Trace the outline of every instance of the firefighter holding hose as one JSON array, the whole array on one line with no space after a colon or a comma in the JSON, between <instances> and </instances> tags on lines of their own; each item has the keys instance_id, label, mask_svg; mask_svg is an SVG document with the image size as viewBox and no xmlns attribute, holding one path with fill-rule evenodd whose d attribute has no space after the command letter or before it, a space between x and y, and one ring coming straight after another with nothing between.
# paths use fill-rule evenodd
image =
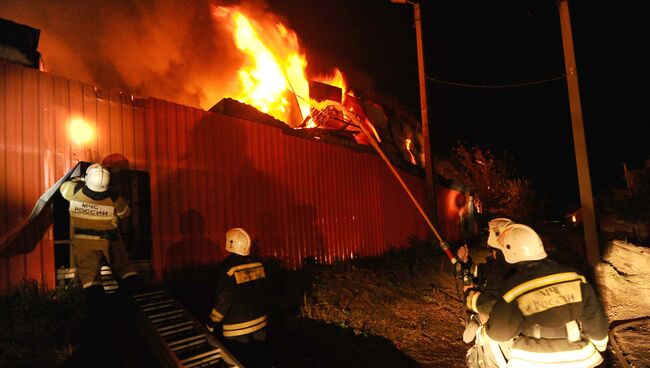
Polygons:
<instances>
[{"instance_id":1,"label":"firefighter holding hose","mask_svg":"<svg viewBox=\"0 0 650 368\"><path fill-rule=\"evenodd\" d=\"M109 171L100 164L95 163L88 167L83 178L78 177L63 183L60 188L60 192L65 199L69 201L69 211L70 217L72 254L74 258L77 274L87 298L91 305L100 303L104 296L103 284L101 280L101 267L105 264L109 264L113 273L119 281L120 288L132 291L141 285L141 281L120 238L118 230L118 222L130 215L130 207L124 198L115 194L109 187L111 177Z\"/></svg>"},{"instance_id":2,"label":"firefighter holding hose","mask_svg":"<svg viewBox=\"0 0 650 368\"><path fill-rule=\"evenodd\" d=\"M491 252L485 263L473 263L466 244L457 251L458 257L464 268L468 270L472 282L464 286L463 295L466 306L471 313L463 335L463 340L467 343L475 342L468 352L466 358L469 367L497 367L505 365L509 355L509 343L500 343L484 341L476 338L476 333L479 327L487 322L489 314L500 297L499 290L502 286L505 275L511 268L505 261L503 253L499 248L497 240L504 228L515 223L511 220L506 218L495 218L488 223L489 236L488 234L487 244ZM481 361L485 365L478 365Z\"/></svg>"},{"instance_id":3,"label":"firefighter holding hose","mask_svg":"<svg viewBox=\"0 0 650 368\"><path fill-rule=\"evenodd\" d=\"M507 367L547 367L558 366L584 368L596 367L604 361L601 355L606 349L608 338L608 321L593 289L584 276L571 267L561 265L547 258L541 238L532 228L522 224L511 224L504 228L497 240L506 262L512 267L501 286L500 297L492 307L487 323L478 329L477 340L489 342L512 342Z\"/></svg>"}]
</instances>

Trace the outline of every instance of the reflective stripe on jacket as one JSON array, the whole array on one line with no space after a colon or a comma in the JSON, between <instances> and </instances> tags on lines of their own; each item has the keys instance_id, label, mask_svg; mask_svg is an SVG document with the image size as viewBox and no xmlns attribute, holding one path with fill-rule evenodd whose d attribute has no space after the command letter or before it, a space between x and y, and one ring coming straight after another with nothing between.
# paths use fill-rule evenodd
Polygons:
<instances>
[{"instance_id":1,"label":"reflective stripe on jacket","mask_svg":"<svg viewBox=\"0 0 650 368\"><path fill-rule=\"evenodd\" d=\"M263 264L253 256L243 256L232 254L220 264L218 275L218 288L215 302L210 315L210 320L215 323L223 323L223 337L230 337L239 336L255 332L265 327L267 323L268 280Z\"/></svg>"},{"instance_id":2,"label":"reflective stripe on jacket","mask_svg":"<svg viewBox=\"0 0 650 368\"><path fill-rule=\"evenodd\" d=\"M594 367L603 362L599 350L606 347L608 332L608 321L594 291L584 277L570 268L545 259L540 261L524 262L515 265L517 271L505 280L505 286L502 290L502 299L495 305L485 328L486 336L497 341L506 341L514 337L509 367Z\"/></svg>"},{"instance_id":3,"label":"reflective stripe on jacket","mask_svg":"<svg viewBox=\"0 0 650 368\"><path fill-rule=\"evenodd\" d=\"M126 200L122 197L114 197L110 191L102 192L95 192L86 187L82 184L69 181L61 184L60 191L63 197L70 202L69 207L70 219L73 230L86 237L92 236L98 239L104 238L99 235L91 235L91 233L96 233L100 234L107 231L107 233L118 228L118 219L126 218L130 214L130 210Z\"/></svg>"}]
</instances>

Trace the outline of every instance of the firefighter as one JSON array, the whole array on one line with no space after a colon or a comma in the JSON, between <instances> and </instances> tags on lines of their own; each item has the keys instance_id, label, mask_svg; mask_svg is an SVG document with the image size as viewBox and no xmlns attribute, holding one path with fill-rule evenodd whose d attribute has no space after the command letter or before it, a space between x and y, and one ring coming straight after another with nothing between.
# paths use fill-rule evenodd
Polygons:
<instances>
[{"instance_id":1,"label":"firefighter","mask_svg":"<svg viewBox=\"0 0 650 368\"><path fill-rule=\"evenodd\" d=\"M502 285L505 276L511 268L505 261L504 256L498 245L497 239L505 227L515 223L511 220L506 218L495 218L488 223L489 235L486 243L492 252L485 263L474 263L469 255L469 251L466 245L458 249L458 257L469 271L473 281L470 285L464 285L463 290L464 301L470 314L463 336L464 343L475 343L467 352L466 361L469 367L494 367L505 366L509 353L509 343L500 343L481 340L476 335L478 328L486 322L491 311L500 296L498 292Z\"/></svg>"},{"instance_id":2,"label":"firefighter","mask_svg":"<svg viewBox=\"0 0 650 368\"><path fill-rule=\"evenodd\" d=\"M498 296L497 292L501 286L501 282L505 274L510 267L505 261L503 254L498 246L497 239L505 227L515 223L511 220L506 218L497 218L492 220L488 223L489 235L486 243L492 252L487 258L485 263L474 263L470 256L467 244L460 248L457 253L459 258L469 270L473 280L473 284L464 286L464 297L468 309L480 315L484 321L487 317Z\"/></svg>"},{"instance_id":3,"label":"firefighter","mask_svg":"<svg viewBox=\"0 0 650 368\"><path fill-rule=\"evenodd\" d=\"M64 199L69 200L69 211L70 217L72 254L74 258L77 274L86 295L90 302L100 299L104 296L103 284L101 280L101 267L105 264L109 264L114 275L123 289L132 289L137 285L141 284L138 274L129 258L118 232L118 221L127 218L131 212L127 202L123 197L115 195L109 188L110 180L110 172L100 164L95 163L88 167L83 178L77 178L63 183L59 189Z\"/></svg>"},{"instance_id":4,"label":"firefighter","mask_svg":"<svg viewBox=\"0 0 650 368\"><path fill-rule=\"evenodd\" d=\"M267 359L266 346L268 302L268 282L267 273L261 261L251 253L251 238L243 228L232 228L226 232L226 241L225 250L231 254L220 263L218 270L217 292L214 305L209 316L207 326L211 333L222 335L226 346L237 359L241 361L247 367L263 366Z\"/></svg>"},{"instance_id":5,"label":"firefighter","mask_svg":"<svg viewBox=\"0 0 650 368\"><path fill-rule=\"evenodd\" d=\"M523 224L511 224L505 228L499 237L498 242L507 263L513 266L514 272L506 277L501 292L501 297L493 307L487 322L477 333L480 338L489 341L508 341L513 339L508 367L546 368L554 366L571 367L594 367L604 362L600 352L605 352L608 340L608 321L593 289L584 276L571 267L561 265L548 259L541 239L533 229Z\"/></svg>"}]
</instances>

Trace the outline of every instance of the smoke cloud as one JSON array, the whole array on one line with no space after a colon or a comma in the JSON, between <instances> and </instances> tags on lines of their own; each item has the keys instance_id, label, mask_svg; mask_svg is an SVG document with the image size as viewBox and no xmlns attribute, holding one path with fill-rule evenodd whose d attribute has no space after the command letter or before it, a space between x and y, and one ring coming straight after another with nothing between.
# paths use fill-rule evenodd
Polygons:
<instances>
[{"instance_id":1,"label":"smoke cloud","mask_svg":"<svg viewBox=\"0 0 650 368\"><path fill-rule=\"evenodd\" d=\"M176 1L172 0L113 0L109 1L93 0L78 1L68 0L51 1L45 0L3 0L0 4L0 17L40 29L41 35L39 46L46 70L53 74L96 85L101 88L115 88L141 96L152 96L195 107L209 108L225 97L231 97L237 87L236 72L242 62L240 54L233 43L231 34L211 14L211 4L209 0ZM248 4L262 12L266 6L259 0Z\"/></svg>"}]
</instances>

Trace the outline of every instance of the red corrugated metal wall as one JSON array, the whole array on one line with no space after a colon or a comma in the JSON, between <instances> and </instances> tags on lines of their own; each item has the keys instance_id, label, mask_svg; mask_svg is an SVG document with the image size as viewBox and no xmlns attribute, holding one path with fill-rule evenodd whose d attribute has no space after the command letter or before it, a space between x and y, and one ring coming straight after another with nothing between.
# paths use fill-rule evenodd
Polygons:
<instances>
[{"instance_id":1,"label":"red corrugated metal wall","mask_svg":"<svg viewBox=\"0 0 650 368\"><path fill-rule=\"evenodd\" d=\"M279 258L287 268L298 268L306 257L314 257L320 262L330 263L335 260L382 253L391 246L405 246L410 235L424 237L426 233L425 224L404 192L377 155L357 152L351 149L285 133L282 129L149 98L147 105L147 124L152 194L154 270L169 270L187 263L205 263L217 261L224 256L222 248L225 231L231 227L243 227L252 234L261 255ZM422 179L403 173L415 194L422 198Z\"/></svg>"},{"instance_id":2,"label":"red corrugated metal wall","mask_svg":"<svg viewBox=\"0 0 650 368\"><path fill-rule=\"evenodd\" d=\"M154 99L133 102L130 95L99 90L87 85L18 66L0 63L0 230L3 235L26 217L41 194L79 160L99 161L116 152L128 159L130 168L150 172L152 213L152 267L158 278L166 271L190 263L210 263L223 258L224 233L229 227L240 226L250 231L262 256L277 257L287 269L299 267L306 256L328 263L338 259L381 254L390 247L406 246L411 235L423 237L429 233L426 225L398 183L378 156L285 133L282 129ZM53 242L51 228L32 252L0 259L0 289L26 278L34 279L51 288L54 284ZM81 148L70 141L66 128L71 119L80 116L97 130L96 140ZM423 200L423 179L404 173L405 180L417 198Z\"/></svg>"},{"instance_id":3,"label":"red corrugated metal wall","mask_svg":"<svg viewBox=\"0 0 650 368\"><path fill-rule=\"evenodd\" d=\"M131 167L147 171L144 126L144 110L133 107L130 96L116 91L102 92L88 85L16 65L0 62L0 235L11 230L29 215L34 205L42 194L80 160L98 161L114 152L119 152L129 158ZM20 240L34 248L29 252L0 257L0 290L21 282L25 279L33 279L48 287L54 287L55 281L53 237L51 226L47 226L42 238L36 239L30 233ZM97 138L89 146L81 147L71 142L67 128L73 118L82 118L96 130Z\"/></svg>"}]
</instances>

